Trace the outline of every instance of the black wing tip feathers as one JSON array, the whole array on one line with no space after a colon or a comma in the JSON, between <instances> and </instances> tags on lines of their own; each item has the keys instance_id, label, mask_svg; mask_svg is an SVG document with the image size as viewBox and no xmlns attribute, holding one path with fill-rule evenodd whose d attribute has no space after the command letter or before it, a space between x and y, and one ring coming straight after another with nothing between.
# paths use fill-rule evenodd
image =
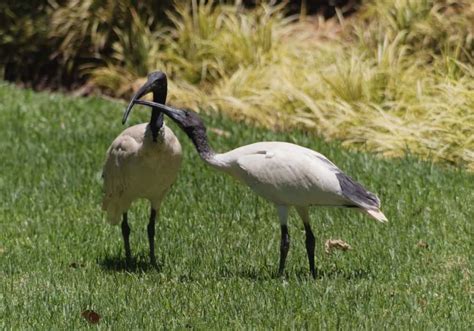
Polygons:
<instances>
[{"instance_id":1,"label":"black wing tip feathers","mask_svg":"<svg viewBox=\"0 0 474 331\"><path fill-rule=\"evenodd\" d=\"M357 182L347 175L341 172L337 172L336 176L340 184L343 195L352 201L358 204L364 204L376 208L380 208L380 201L378 197L374 194L366 190L361 184Z\"/></svg>"}]
</instances>

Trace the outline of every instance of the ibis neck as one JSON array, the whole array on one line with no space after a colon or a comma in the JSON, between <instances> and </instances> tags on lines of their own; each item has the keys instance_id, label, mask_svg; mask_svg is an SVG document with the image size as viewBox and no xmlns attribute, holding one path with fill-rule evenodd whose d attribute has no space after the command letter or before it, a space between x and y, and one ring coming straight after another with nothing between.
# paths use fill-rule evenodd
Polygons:
<instances>
[{"instance_id":1,"label":"ibis neck","mask_svg":"<svg viewBox=\"0 0 474 331\"><path fill-rule=\"evenodd\" d=\"M223 169L227 166L220 160L219 155L221 154L216 154L212 148L209 144L205 126L200 127L195 127L191 129L185 131L188 136L192 141L197 151L202 159L208 164L217 168Z\"/></svg>"},{"instance_id":2,"label":"ibis neck","mask_svg":"<svg viewBox=\"0 0 474 331\"><path fill-rule=\"evenodd\" d=\"M156 107L152 107L152 111L150 120L149 124L152 135L153 141L157 143L157 139L159 132L159 131L163 125L163 113ZM161 104L165 104L166 100L166 88L165 90L155 91L153 93L153 101Z\"/></svg>"}]
</instances>

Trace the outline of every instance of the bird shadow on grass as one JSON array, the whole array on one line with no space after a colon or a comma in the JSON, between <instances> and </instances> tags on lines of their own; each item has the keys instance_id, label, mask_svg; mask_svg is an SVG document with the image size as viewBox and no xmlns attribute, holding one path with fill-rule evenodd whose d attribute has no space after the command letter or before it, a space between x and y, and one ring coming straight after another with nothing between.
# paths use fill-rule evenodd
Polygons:
<instances>
[{"instance_id":1,"label":"bird shadow on grass","mask_svg":"<svg viewBox=\"0 0 474 331\"><path fill-rule=\"evenodd\" d=\"M132 260L128 265L124 256L118 255L116 256L106 256L98 259L97 261L101 268L106 271L113 272L121 272L138 273L153 272L151 271L160 272L162 269L162 265L158 262L156 266L150 263L148 256L139 256L136 258L132 258Z\"/></svg>"}]
</instances>

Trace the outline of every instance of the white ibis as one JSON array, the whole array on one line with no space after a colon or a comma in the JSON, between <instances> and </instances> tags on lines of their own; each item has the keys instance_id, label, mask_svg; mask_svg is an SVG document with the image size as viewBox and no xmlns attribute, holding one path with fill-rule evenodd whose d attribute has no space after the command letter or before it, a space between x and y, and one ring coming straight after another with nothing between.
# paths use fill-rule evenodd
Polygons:
<instances>
[{"instance_id":1,"label":"white ibis","mask_svg":"<svg viewBox=\"0 0 474 331\"><path fill-rule=\"evenodd\" d=\"M287 224L289 207L294 206L303 222L306 234L306 247L310 270L313 277L316 277L314 262L314 255L315 239L311 229L308 208L312 206L326 206L354 208L364 212L378 221L386 223L387 219L380 209L380 199L343 172L323 155L308 148L285 142L260 142L240 147L222 154L215 153L209 145L205 126L199 116L193 111L177 109L167 106L136 99L135 103L156 107L160 109L174 121L188 136L193 142L201 158L208 164L219 170L229 174L248 186L257 194L269 201L274 203L278 212L281 228L281 236L279 274L283 274L290 241Z\"/></svg>"},{"instance_id":2,"label":"white ibis","mask_svg":"<svg viewBox=\"0 0 474 331\"><path fill-rule=\"evenodd\" d=\"M147 228L150 250L149 254L151 263L156 266L156 261L154 249L155 223L163 199L171 186L175 182L181 163L181 145L174 134L163 122L163 115L157 108L153 106L149 123L135 125L124 130L113 142L107 151L105 164L103 170L104 188L105 194L103 200L102 208L107 212L107 221L112 224L118 224L122 215L122 222L121 226L124 242L127 265L131 263L131 253L129 240L130 230L128 223L127 211L134 200L141 198L149 199L151 205L151 212ZM150 74L146 83L137 91L127 109L123 120L124 124L135 101L149 92L153 92L153 98L155 102L165 103L167 94L167 78L165 74L158 71Z\"/></svg>"}]
</instances>

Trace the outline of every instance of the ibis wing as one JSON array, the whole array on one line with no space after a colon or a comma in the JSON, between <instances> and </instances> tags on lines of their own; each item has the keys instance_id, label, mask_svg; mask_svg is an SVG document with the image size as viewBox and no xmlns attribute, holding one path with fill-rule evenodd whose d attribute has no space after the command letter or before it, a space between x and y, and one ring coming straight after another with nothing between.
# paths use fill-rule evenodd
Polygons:
<instances>
[{"instance_id":1,"label":"ibis wing","mask_svg":"<svg viewBox=\"0 0 474 331\"><path fill-rule=\"evenodd\" d=\"M334 173L339 183L342 195L351 202L360 207L365 208L372 209L376 209L380 208L380 201L378 197L374 194L365 189L362 185L343 172L335 165L323 155L319 153L312 151L315 157L319 159L327 165L328 169Z\"/></svg>"},{"instance_id":2,"label":"ibis wing","mask_svg":"<svg viewBox=\"0 0 474 331\"><path fill-rule=\"evenodd\" d=\"M270 183L275 184L294 181L296 176L295 167L293 163L283 159L279 154L271 151L263 150L258 152L241 156L237 160L238 167L242 170L239 177L245 177L247 184L253 186L259 183Z\"/></svg>"},{"instance_id":3,"label":"ibis wing","mask_svg":"<svg viewBox=\"0 0 474 331\"><path fill-rule=\"evenodd\" d=\"M340 186L334 173L324 162L305 153L296 153L291 151L285 150L270 149L259 153L250 154L239 157L237 161L240 172L238 177L253 189L258 194L274 202L291 205L342 205L345 201L341 194Z\"/></svg>"},{"instance_id":4,"label":"ibis wing","mask_svg":"<svg viewBox=\"0 0 474 331\"><path fill-rule=\"evenodd\" d=\"M120 211L114 209L120 209L122 197L127 190L128 183L127 179L131 177L127 172L131 172L129 165L131 157L136 153L138 143L131 137L125 136L121 136L112 143L107 153L106 160L103 170L102 176L104 181L104 196L102 206L103 210L109 211L107 212L113 215L114 221Z\"/></svg>"}]
</instances>

